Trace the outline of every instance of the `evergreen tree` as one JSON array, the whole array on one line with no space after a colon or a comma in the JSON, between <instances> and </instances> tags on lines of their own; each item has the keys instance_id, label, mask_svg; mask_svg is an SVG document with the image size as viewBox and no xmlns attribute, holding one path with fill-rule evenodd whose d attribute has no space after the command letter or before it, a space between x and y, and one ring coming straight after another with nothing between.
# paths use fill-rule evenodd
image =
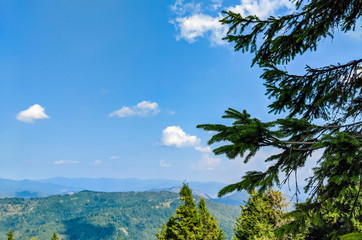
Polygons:
<instances>
[{"instance_id":1,"label":"evergreen tree","mask_svg":"<svg viewBox=\"0 0 362 240\"><path fill-rule=\"evenodd\" d=\"M201 198L198 205L198 209L199 215L201 219L202 225L202 239L205 240L221 240L225 239L223 231L219 228L218 223L215 218L211 215L206 207L205 202L203 198Z\"/></svg>"},{"instance_id":2,"label":"evergreen tree","mask_svg":"<svg viewBox=\"0 0 362 240\"><path fill-rule=\"evenodd\" d=\"M236 225L234 229L235 231L234 240L261 240L266 239L270 240L277 239L273 231L282 223L283 208L283 199L281 193L277 191L270 190L264 194L256 192L252 192L245 206L241 206L241 216L237 220Z\"/></svg>"},{"instance_id":3,"label":"evergreen tree","mask_svg":"<svg viewBox=\"0 0 362 240\"><path fill-rule=\"evenodd\" d=\"M245 164L262 148L269 147L278 149L279 153L271 156L264 161L273 163L266 171L250 171L245 174L240 182L228 186L219 191L219 197L235 190L246 190L250 192L257 188L262 192L275 185L281 186L298 174L298 170L306 165L309 156L317 151L322 152L312 175L308 180L304 191L310 193L310 197L304 206L313 218L322 212L329 212L325 203L329 202L336 211L346 211L342 204L337 204L343 201L345 195L350 196L351 202L358 203L362 193L362 59L352 60L346 63L340 63L318 68L306 67L306 72L301 75L293 74L285 70L290 61L309 50L315 51L319 42L327 37L332 37L337 29L345 32L355 29L356 23L362 17L362 0L295 0L296 10L292 13L279 17L270 16L266 21L252 15L245 17L229 11L221 22L230 26L227 35L224 39L235 44L235 51L249 51L255 54L252 63L264 68L261 78L265 80L266 92L273 101L269 106L271 112L277 114L284 111L288 113L287 117L266 122L251 117L245 110L241 112L229 108L223 118L234 119L232 126L217 124L205 124L197 126L208 131L216 131L215 135L209 140L209 145L220 141L229 143L213 150L216 155L224 154L232 160L238 156L245 157ZM352 207L344 216L354 224L350 231L359 231L356 216L357 207ZM299 187L295 177L295 194L298 199ZM309 219L313 223L319 219Z\"/></svg>"},{"instance_id":4,"label":"evergreen tree","mask_svg":"<svg viewBox=\"0 0 362 240\"><path fill-rule=\"evenodd\" d=\"M202 225L201 220L197 212L196 206L193 199L192 195L192 191L189 187L188 184L184 183L180 191L180 200L184 202L183 204L179 206L176 210L176 214L170 217L166 225L162 227L161 233L156 234L159 240L195 240L202 239Z\"/></svg>"},{"instance_id":5,"label":"evergreen tree","mask_svg":"<svg viewBox=\"0 0 362 240\"><path fill-rule=\"evenodd\" d=\"M14 240L13 235L12 229L10 229L8 233L8 240Z\"/></svg>"},{"instance_id":6,"label":"evergreen tree","mask_svg":"<svg viewBox=\"0 0 362 240\"><path fill-rule=\"evenodd\" d=\"M180 198L184 203L177 208L175 215L171 216L166 224L162 226L160 233L155 234L159 240L224 240L224 234L222 230L218 228L218 223L212 215L208 211L205 204L205 202L202 198L200 201L197 209L192 196L192 192L188 185L189 184L184 183L180 191Z\"/></svg>"},{"instance_id":7,"label":"evergreen tree","mask_svg":"<svg viewBox=\"0 0 362 240\"><path fill-rule=\"evenodd\" d=\"M58 236L56 232L57 231L54 231L53 236L52 235L51 240L59 240Z\"/></svg>"}]
</instances>

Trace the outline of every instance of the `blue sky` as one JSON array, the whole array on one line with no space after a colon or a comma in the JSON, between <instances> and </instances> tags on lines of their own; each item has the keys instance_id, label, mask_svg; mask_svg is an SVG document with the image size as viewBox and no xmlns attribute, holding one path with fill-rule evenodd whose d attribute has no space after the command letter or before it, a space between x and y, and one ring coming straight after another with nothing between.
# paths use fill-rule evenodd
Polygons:
<instances>
[{"instance_id":1,"label":"blue sky","mask_svg":"<svg viewBox=\"0 0 362 240\"><path fill-rule=\"evenodd\" d=\"M251 54L234 53L231 45L222 41L226 28L218 23L221 10L230 9L245 14L256 14L261 17L291 11L292 5L287 0L233 1L209 0L191 1L109 0L105 1L93 0L82 1L58 0L15 1L5 0L0 2L0 177L14 179L39 179L60 176L67 177L158 178L205 181L236 182L246 170L267 168L262 160L272 153L269 149L261 151L249 165L243 165L241 158L231 161L222 156L214 156L206 144L211 134L195 128L196 124L224 122L220 117L229 106L240 110L246 109L254 116L268 121L276 117L268 114L268 101L262 82L258 77L262 71L256 67L250 68ZM348 34L336 33L335 40L327 39L322 42L317 53L306 53L287 68L298 73L306 63L316 67L331 63L345 62L350 59L360 57L362 46L361 32L359 27L355 32Z\"/></svg>"}]
</instances>

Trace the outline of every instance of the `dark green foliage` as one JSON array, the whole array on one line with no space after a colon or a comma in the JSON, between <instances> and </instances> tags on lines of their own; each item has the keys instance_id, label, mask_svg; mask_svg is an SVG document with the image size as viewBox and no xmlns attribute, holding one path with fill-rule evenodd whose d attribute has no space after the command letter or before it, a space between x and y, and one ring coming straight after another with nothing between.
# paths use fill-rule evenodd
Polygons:
<instances>
[{"instance_id":1,"label":"dark green foliage","mask_svg":"<svg viewBox=\"0 0 362 240\"><path fill-rule=\"evenodd\" d=\"M275 17L271 16L266 20L262 20L255 16L251 16L243 17L239 14L231 12L222 12L227 15L221 22L230 26L227 36L224 39L235 43L235 50L244 52L249 51L256 54L252 62L263 66L271 64L284 64L294 59L297 54L302 54L309 50L316 51L318 42L328 37L333 37L334 30L339 29L345 32L355 28L356 23L362 14L362 2L358 0L318 0L308 1L298 0L293 2L295 2L297 7L297 11L287 15ZM263 42L258 46L258 41L259 37L263 37Z\"/></svg>"},{"instance_id":2,"label":"dark green foliage","mask_svg":"<svg viewBox=\"0 0 362 240\"><path fill-rule=\"evenodd\" d=\"M264 85L267 87L267 95L276 100L270 105L271 112L278 113L288 110L290 118L298 114L307 119L321 118L330 121L331 123L342 122L349 118L357 117L361 114L362 106L361 90L362 84L360 71L361 67L362 59L354 60L342 65L341 64L328 66L317 69L314 69L308 66L305 68L307 72L303 75L292 75L285 71L278 69L275 65L265 69L264 73L261 77L266 80Z\"/></svg>"},{"instance_id":3,"label":"dark green foliage","mask_svg":"<svg viewBox=\"0 0 362 240\"><path fill-rule=\"evenodd\" d=\"M54 232L52 238L51 236L51 240L59 240L58 236L56 232Z\"/></svg>"},{"instance_id":4,"label":"dark green foliage","mask_svg":"<svg viewBox=\"0 0 362 240\"><path fill-rule=\"evenodd\" d=\"M180 200L184 203L178 207L175 214L171 216L166 224L162 226L160 233L155 234L159 240L220 240L224 239L224 233L219 229L218 224L214 217L210 215L206 207L204 199L201 199L197 209L192 196L192 191L185 182L180 191Z\"/></svg>"},{"instance_id":5,"label":"dark green foliage","mask_svg":"<svg viewBox=\"0 0 362 240\"><path fill-rule=\"evenodd\" d=\"M270 190L263 194L256 192L251 193L249 198L245 205L246 206L241 206L241 215L238 219L235 227L235 231L234 240L242 240L265 239L271 240L277 238L274 233L274 231L277 227L281 225L282 221L283 211L283 199L281 193L277 191Z\"/></svg>"},{"instance_id":6,"label":"dark green foliage","mask_svg":"<svg viewBox=\"0 0 362 240\"><path fill-rule=\"evenodd\" d=\"M6 239L10 240L14 240L13 235L12 229L10 229L8 233L8 238Z\"/></svg>"},{"instance_id":7,"label":"dark green foliage","mask_svg":"<svg viewBox=\"0 0 362 240\"><path fill-rule=\"evenodd\" d=\"M280 152L264 160L272 165L265 172L255 171L247 172L240 182L227 186L219 192L220 196L235 190L247 190L251 192L256 188L262 192L275 185L281 186L289 181L292 176L297 179L298 170L304 167L310 156L317 151L322 154L313 170L313 174L307 181L305 191L311 194L307 202L297 208L302 208L309 213L305 217L311 226L335 212L342 216L344 224L333 224L333 231L336 237L344 233L360 231L360 219L356 217L359 202L362 197L362 126L362 59L353 60L343 64L334 64L318 68L307 66L304 75L289 74L285 66L297 56L309 50L315 51L319 42L328 37L332 37L335 30L346 32L355 28L356 22L361 20L362 12L362 0L314 0L308 1L296 0L296 9L293 13L278 17L272 16L265 20L252 16L245 17L232 12L224 12L225 17L221 22L229 25L229 31L225 39L234 43L236 51L249 51L255 54L252 65L256 64L263 68L264 72L261 76L267 89L266 93L273 101L269 106L271 112L277 114L284 112L288 113L287 117L266 122L251 117L246 111L240 112L229 108L223 117L234 120L231 126L216 124L205 124L197 126L208 131L218 132L210 139L209 144L220 142L227 144L214 149L214 154L225 154L228 158L233 159L238 156L245 157L245 163L262 148L267 147L276 149ZM347 194L352 204L348 204L343 200ZM295 193L297 198L299 192L298 183L296 182ZM325 229L330 229L328 221L321 221L325 224ZM313 231L313 227L308 227L305 231ZM321 233L320 229L313 232ZM282 180L279 176L285 176Z\"/></svg>"},{"instance_id":8,"label":"dark green foliage","mask_svg":"<svg viewBox=\"0 0 362 240\"><path fill-rule=\"evenodd\" d=\"M73 195L55 196L45 198L31 199L26 200L17 198L5 199L0 199L0 236L5 237L11 227L16 230L14 235L17 240L28 240L35 236L38 239L50 239L54 231L57 231L59 239L72 240L72 239L81 240L111 240L123 238L125 240L133 240L156 239L155 233L160 226L174 213L176 209L181 203L176 193L166 192L150 192L104 193L100 193L85 191ZM220 223L220 225L226 233L229 238L232 236L232 227L235 219L240 213L239 208L215 203L206 199L206 204L211 212Z\"/></svg>"},{"instance_id":9,"label":"dark green foliage","mask_svg":"<svg viewBox=\"0 0 362 240\"><path fill-rule=\"evenodd\" d=\"M298 169L304 166L307 159L312 153L319 149L324 150L324 154L320 160L320 165L314 169L314 175L309 180L306 191L312 190L312 196L311 200L315 200L315 196L320 195L324 195L330 197L342 194L351 186L356 186L360 181L362 165L362 152L360 151L362 144L358 136L360 126L356 127L353 125L335 126L331 125L325 126L320 126L310 123L305 119L288 118L280 119L270 122L262 122L257 119L252 119L245 109L242 113L230 108L222 118L232 118L235 120L232 126L227 126L216 124L206 124L197 126L206 130L219 132L209 140L209 144L224 141L229 142L232 144L222 146L214 150L214 154L226 154L227 157L232 159L239 155L243 157L247 153L245 163L262 148L267 146L277 148L283 152L273 155L265 160L267 162L276 161L266 172L247 172L242 181L238 183L227 186L220 191L219 197L235 190L240 190L245 189L252 192L258 186L262 192L275 184L280 186L286 182L290 176L296 173ZM287 178L282 181L278 180L280 172L284 172ZM326 187L323 187L325 182L327 182Z\"/></svg>"}]
</instances>

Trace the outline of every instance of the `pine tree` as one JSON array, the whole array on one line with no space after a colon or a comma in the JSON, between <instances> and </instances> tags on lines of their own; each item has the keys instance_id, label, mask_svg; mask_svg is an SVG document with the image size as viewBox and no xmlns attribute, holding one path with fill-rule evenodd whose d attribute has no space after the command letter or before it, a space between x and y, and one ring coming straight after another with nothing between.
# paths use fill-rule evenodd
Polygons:
<instances>
[{"instance_id":1,"label":"pine tree","mask_svg":"<svg viewBox=\"0 0 362 240\"><path fill-rule=\"evenodd\" d=\"M216 155L224 154L232 160L238 156L245 157L245 164L261 149L267 147L277 149L279 153L264 160L271 166L265 171L250 171L245 174L240 182L228 186L219 191L219 197L235 190L246 190L251 192L257 189L262 192L275 185L281 186L294 177L296 186L295 195L297 199L299 191L297 180L298 170L305 166L310 156L317 151L323 152L304 190L310 194L310 199L303 205L313 217L322 212L328 212L325 202L329 202L336 211L345 211L343 204L335 204L341 202L345 195L351 196L352 202L357 203L362 196L362 58L318 68L306 66L304 74L298 75L285 70L288 64L297 56L309 50L315 51L319 42L328 37L332 37L336 30L347 32L355 28L362 15L362 0L295 0L296 10L292 13L279 17L270 16L266 21L252 15L245 17L229 11L221 22L229 25L229 31L224 39L235 44L235 51L249 51L255 54L252 62L265 70L261 77L265 81L266 93L273 101L269 106L270 112L277 114L284 112L288 113L287 117L266 122L251 117L244 109L242 112L229 108L222 117L235 120L231 126L219 124L204 124L197 127L217 133L207 142L211 144L219 142L228 143L213 150ZM354 222L351 232L358 231L359 222L356 218L356 207L352 207L344 216ZM310 223L318 220L311 219Z\"/></svg>"},{"instance_id":2,"label":"pine tree","mask_svg":"<svg viewBox=\"0 0 362 240\"><path fill-rule=\"evenodd\" d=\"M171 216L166 224L162 226L160 233L155 234L159 240L224 240L224 234L222 230L218 228L218 223L214 217L209 213L206 207L205 202L202 198L198 205L197 209L192 196L192 191L189 187L188 184L184 183L180 191L180 200L185 202L177 208L175 215Z\"/></svg>"},{"instance_id":3,"label":"pine tree","mask_svg":"<svg viewBox=\"0 0 362 240\"><path fill-rule=\"evenodd\" d=\"M225 239L223 231L219 228L218 223L215 218L211 215L206 207L205 202L203 198L201 198L198 205L198 209L199 215L201 219L202 225L202 239L205 240L221 240Z\"/></svg>"},{"instance_id":4,"label":"pine tree","mask_svg":"<svg viewBox=\"0 0 362 240\"><path fill-rule=\"evenodd\" d=\"M282 224L283 209L283 199L281 193L277 191L270 190L264 194L256 192L252 192L245 206L241 206L241 216L237 220L234 230L235 230L234 240L249 240L260 239L258 240L266 239L270 240L277 239L274 233L274 231L278 226Z\"/></svg>"},{"instance_id":5,"label":"pine tree","mask_svg":"<svg viewBox=\"0 0 362 240\"><path fill-rule=\"evenodd\" d=\"M58 236L57 235L56 231L54 231L53 236L52 235L51 240L59 240Z\"/></svg>"},{"instance_id":6,"label":"pine tree","mask_svg":"<svg viewBox=\"0 0 362 240\"><path fill-rule=\"evenodd\" d=\"M183 204L179 206L176 210L176 214L170 217L168 223L167 221L166 226L162 226L161 233L156 234L159 240L195 240L202 239L202 225L200 217L198 215L196 207L194 200L192 196L192 191L189 187L188 184L184 183L180 191L180 200L184 202Z\"/></svg>"},{"instance_id":7,"label":"pine tree","mask_svg":"<svg viewBox=\"0 0 362 240\"><path fill-rule=\"evenodd\" d=\"M14 240L13 235L12 229L10 229L8 233L8 240Z\"/></svg>"}]
</instances>

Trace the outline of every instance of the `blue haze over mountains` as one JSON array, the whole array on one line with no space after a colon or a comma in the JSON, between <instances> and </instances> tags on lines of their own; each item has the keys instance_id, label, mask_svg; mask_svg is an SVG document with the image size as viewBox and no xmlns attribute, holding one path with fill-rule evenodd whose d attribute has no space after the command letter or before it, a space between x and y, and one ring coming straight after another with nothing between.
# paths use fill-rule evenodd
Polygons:
<instances>
[{"instance_id":1,"label":"blue haze over mountains","mask_svg":"<svg viewBox=\"0 0 362 240\"><path fill-rule=\"evenodd\" d=\"M25 198L43 197L60 194L66 194L72 192L78 192L83 190L87 190L101 192L128 192L133 191L137 192L150 191L165 191L178 192L180 186L182 186L183 181L158 179L154 180L144 180L132 178L128 179L96 178L66 178L59 177L40 180L18 180L0 179L0 198L16 197ZM241 205L248 199L248 194L244 192L238 192L219 199L216 196L219 190L227 185L219 182L199 182L193 181L188 183L194 194L217 202L236 206Z\"/></svg>"}]
</instances>

